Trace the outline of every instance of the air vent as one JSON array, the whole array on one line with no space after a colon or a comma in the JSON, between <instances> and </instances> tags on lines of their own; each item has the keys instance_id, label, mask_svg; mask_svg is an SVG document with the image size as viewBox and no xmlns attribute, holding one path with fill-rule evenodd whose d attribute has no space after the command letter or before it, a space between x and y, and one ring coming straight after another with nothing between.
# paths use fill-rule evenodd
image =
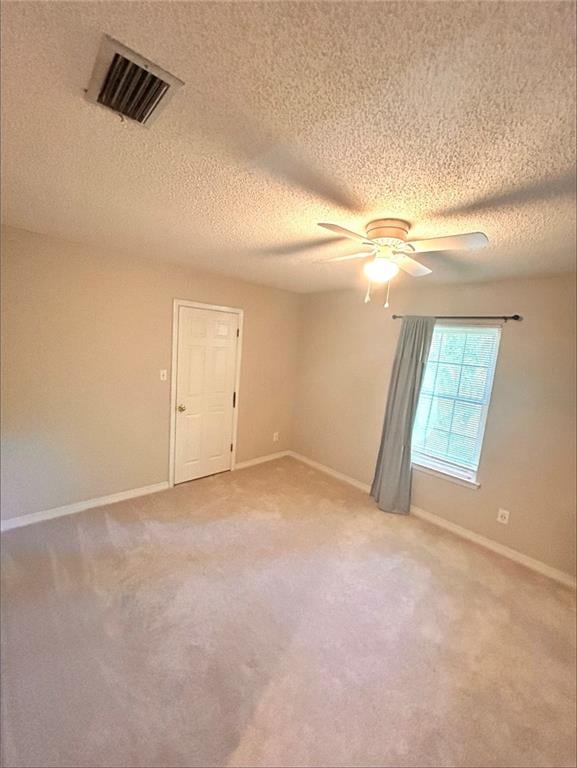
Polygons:
<instances>
[{"instance_id":1,"label":"air vent","mask_svg":"<svg viewBox=\"0 0 577 768\"><path fill-rule=\"evenodd\" d=\"M100 49L90 83L86 93L88 100L102 105L143 125L150 125L174 94L183 84L180 80L110 37L105 36Z\"/></svg>"}]
</instances>

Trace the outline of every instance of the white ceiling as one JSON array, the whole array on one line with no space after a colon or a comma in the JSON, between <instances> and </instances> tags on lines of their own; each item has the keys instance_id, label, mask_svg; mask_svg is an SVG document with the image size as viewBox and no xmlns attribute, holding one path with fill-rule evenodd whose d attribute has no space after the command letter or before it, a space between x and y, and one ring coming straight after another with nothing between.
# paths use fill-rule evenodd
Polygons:
<instances>
[{"instance_id":1,"label":"white ceiling","mask_svg":"<svg viewBox=\"0 0 577 768\"><path fill-rule=\"evenodd\" d=\"M173 259L296 291L326 290L357 283L360 262L321 264L318 259L358 251L353 242L343 241L284 254L295 244L328 240L316 222L329 220L360 231L371 218L386 215L409 219L418 237L482 230L491 238L490 248L477 254L435 254L420 259L435 270L427 281L466 281L558 272L575 269L575 4L567 2L352 2L348 3L52 2L3 2L3 212L5 224L163 259ZM152 127L143 128L83 99L103 33L111 35L187 83ZM468 210L453 213L447 209L470 205Z\"/></svg>"}]
</instances>

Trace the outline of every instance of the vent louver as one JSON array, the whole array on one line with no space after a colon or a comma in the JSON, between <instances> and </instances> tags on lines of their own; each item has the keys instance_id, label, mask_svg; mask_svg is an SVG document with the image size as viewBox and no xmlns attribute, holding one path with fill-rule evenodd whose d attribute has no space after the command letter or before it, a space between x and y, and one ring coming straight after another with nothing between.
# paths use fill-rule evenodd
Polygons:
<instances>
[{"instance_id":1,"label":"vent louver","mask_svg":"<svg viewBox=\"0 0 577 768\"><path fill-rule=\"evenodd\" d=\"M149 125L166 106L173 94L183 83L175 77L106 35L101 46L87 94L89 100L100 104L143 125Z\"/></svg>"},{"instance_id":2,"label":"vent louver","mask_svg":"<svg viewBox=\"0 0 577 768\"><path fill-rule=\"evenodd\" d=\"M169 84L125 58L115 54L103 86L98 97L98 102L124 115L141 123L145 123L159 103L169 87Z\"/></svg>"}]
</instances>

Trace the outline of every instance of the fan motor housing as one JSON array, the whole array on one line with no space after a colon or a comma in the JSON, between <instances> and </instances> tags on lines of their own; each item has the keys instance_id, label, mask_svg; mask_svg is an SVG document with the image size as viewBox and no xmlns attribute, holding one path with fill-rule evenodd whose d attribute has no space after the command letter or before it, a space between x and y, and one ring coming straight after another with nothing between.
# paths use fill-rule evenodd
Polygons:
<instances>
[{"instance_id":1,"label":"fan motor housing","mask_svg":"<svg viewBox=\"0 0 577 768\"><path fill-rule=\"evenodd\" d=\"M367 224L366 229L367 237L371 240L378 240L380 238L394 239L403 241L406 241L410 228L410 224L404 220L396 219L376 219Z\"/></svg>"}]
</instances>

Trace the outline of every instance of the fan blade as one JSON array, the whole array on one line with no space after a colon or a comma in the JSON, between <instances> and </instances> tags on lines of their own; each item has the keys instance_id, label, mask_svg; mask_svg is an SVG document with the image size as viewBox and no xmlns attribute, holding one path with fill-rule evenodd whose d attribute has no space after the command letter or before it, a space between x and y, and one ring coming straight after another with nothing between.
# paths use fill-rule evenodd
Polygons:
<instances>
[{"instance_id":1,"label":"fan blade","mask_svg":"<svg viewBox=\"0 0 577 768\"><path fill-rule=\"evenodd\" d=\"M253 252L266 256L287 256L309 251L315 249L340 242L345 242L345 238L326 237L321 239L296 241L296 242L260 248Z\"/></svg>"},{"instance_id":2,"label":"fan blade","mask_svg":"<svg viewBox=\"0 0 577 768\"><path fill-rule=\"evenodd\" d=\"M543 179L488 196L479 199L470 203L445 209L436 213L441 216L469 214L519 204L537 202L558 197L575 197L577 185L577 176L574 168L568 171L548 179Z\"/></svg>"},{"instance_id":3,"label":"fan blade","mask_svg":"<svg viewBox=\"0 0 577 768\"><path fill-rule=\"evenodd\" d=\"M351 260L372 256L372 251L367 251L365 252L361 252L349 255L343 256L332 257L327 259L318 259L317 261L324 263L331 262L335 262Z\"/></svg>"},{"instance_id":4,"label":"fan blade","mask_svg":"<svg viewBox=\"0 0 577 768\"><path fill-rule=\"evenodd\" d=\"M414 277L424 276L429 274L433 271L410 257L403 255L396 259L396 263L401 270Z\"/></svg>"},{"instance_id":5,"label":"fan blade","mask_svg":"<svg viewBox=\"0 0 577 768\"><path fill-rule=\"evenodd\" d=\"M440 251L459 250L477 250L486 246L489 241L486 235L480 231L466 234L433 238L407 242L417 253Z\"/></svg>"},{"instance_id":6,"label":"fan blade","mask_svg":"<svg viewBox=\"0 0 577 768\"><path fill-rule=\"evenodd\" d=\"M318 225L324 228L347 237L358 241L364 244L368 244L372 245L371 241L365 236L360 235L344 228L338 225L333 224L329 223L319 223Z\"/></svg>"}]
</instances>

